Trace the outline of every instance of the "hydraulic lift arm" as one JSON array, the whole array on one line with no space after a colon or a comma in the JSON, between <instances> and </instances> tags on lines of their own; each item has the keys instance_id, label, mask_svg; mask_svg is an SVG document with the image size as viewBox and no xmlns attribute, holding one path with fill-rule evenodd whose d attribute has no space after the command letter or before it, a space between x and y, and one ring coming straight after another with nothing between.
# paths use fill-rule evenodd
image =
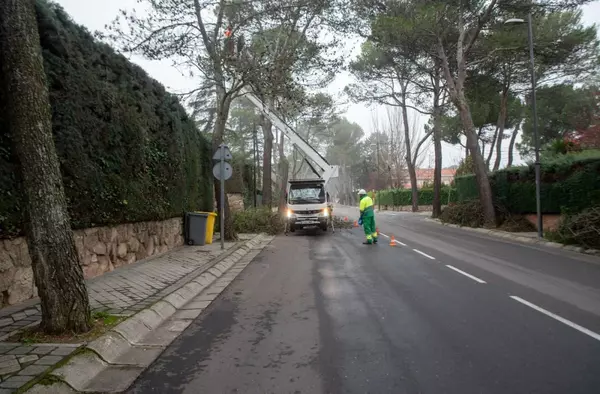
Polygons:
<instances>
[{"instance_id":1,"label":"hydraulic lift arm","mask_svg":"<svg viewBox=\"0 0 600 394\"><path fill-rule=\"evenodd\" d=\"M320 168L322 173L317 173L325 182L326 186L331 178L338 177L338 166L329 164L327 160L288 125L266 104L261 100L247 87L243 87L241 91L245 96L251 102L270 120L275 127L285 134L295 147L296 146L308 158ZM313 166L310 167L316 172Z\"/></svg>"}]
</instances>

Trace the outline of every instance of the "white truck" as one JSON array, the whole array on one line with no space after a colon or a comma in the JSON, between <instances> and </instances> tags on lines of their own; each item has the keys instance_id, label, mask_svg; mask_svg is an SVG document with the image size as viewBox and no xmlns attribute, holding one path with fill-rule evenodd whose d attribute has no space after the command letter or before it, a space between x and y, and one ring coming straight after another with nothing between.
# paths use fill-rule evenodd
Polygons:
<instances>
[{"instance_id":1,"label":"white truck","mask_svg":"<svg viewBox=\"0 0 600 394\"><path fill-rule=\"evenodd\" d=\"M318 178L314 179L292 180L288 182L286 197L287 206L286 219L286 235L288 231L293 232L297 229L316 227L326 231L330 225L334 232L332 212L333 206L328 189L329 180L338 176L338 166L330 165L325 158L279 117L274 111L247 88L243 88L242 92L272 123L278 129L291 141L293 145L303 153L308 164ZM317 170L311 162L319 168Z\"/></svg>"}]
</instances>

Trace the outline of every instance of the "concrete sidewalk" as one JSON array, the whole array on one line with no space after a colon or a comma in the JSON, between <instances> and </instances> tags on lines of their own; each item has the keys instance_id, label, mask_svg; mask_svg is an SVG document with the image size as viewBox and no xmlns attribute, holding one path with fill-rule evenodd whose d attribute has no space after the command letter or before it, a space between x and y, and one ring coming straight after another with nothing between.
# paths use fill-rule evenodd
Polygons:
<instances>
[{"instance_id":1,"label":"concrete sidewalk","mask_svg":"<svg viewBox=\"0 0 600 394\"><path fill-rule=\"evenodd\" d=\"M225 242L225 250L220 250L220 243L202 246L183 246L166 253L140 261L86 281L93 313L103 311L112 315L131 316L149 307L180 288L213 266L234 253L257 235L242 234L239 242ZM12 393L46 371L85 344L26 344L5 342L7 339L25 328L34 327L41 322L39 299L32 299L23 303L0 310L0 342L0 371L0 394Z\"/></svg>"}]
</instances>

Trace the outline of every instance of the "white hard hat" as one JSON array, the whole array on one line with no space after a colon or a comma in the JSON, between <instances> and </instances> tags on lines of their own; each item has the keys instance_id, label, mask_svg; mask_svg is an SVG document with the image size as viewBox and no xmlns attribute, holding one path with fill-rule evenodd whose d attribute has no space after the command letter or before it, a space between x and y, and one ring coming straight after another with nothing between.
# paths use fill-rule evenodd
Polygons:
<instances>
[{"instance_id":1,"label":"white hard hat","mask_svg":"<svg viewBox=\"0 0 600 394\"><path fill-rule=\"evenodd\" d=\"M364 189L360 189L358 192L358 195L366 195L367 193Z\"/></svg>"}]
</instances>

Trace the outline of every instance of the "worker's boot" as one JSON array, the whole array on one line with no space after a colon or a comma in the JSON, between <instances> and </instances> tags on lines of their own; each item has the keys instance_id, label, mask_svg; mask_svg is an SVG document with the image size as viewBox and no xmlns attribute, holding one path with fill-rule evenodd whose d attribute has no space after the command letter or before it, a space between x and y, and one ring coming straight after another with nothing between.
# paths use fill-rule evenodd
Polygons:
<instances>
[{"instance_id":1,"label":"worker's boot","mask_svg":"<svg viewBox=\"0 0 600 394\"><path fill-rule=\"evenodd\" d=\"M373 243L376 244L377 244L378 240L377 238L373 238Z\"/></svg>"},{"instance_id":2,"label":"worker's boot","mask_svg":"<svg viewBox=\"0 0 600 394\"><path fill-rule=\"evenodd\" d=\"M372 241L370 240L366 240L366 241L362 243L365 245L371 245L372 243Z\"/></svg>"}]
</instances>

